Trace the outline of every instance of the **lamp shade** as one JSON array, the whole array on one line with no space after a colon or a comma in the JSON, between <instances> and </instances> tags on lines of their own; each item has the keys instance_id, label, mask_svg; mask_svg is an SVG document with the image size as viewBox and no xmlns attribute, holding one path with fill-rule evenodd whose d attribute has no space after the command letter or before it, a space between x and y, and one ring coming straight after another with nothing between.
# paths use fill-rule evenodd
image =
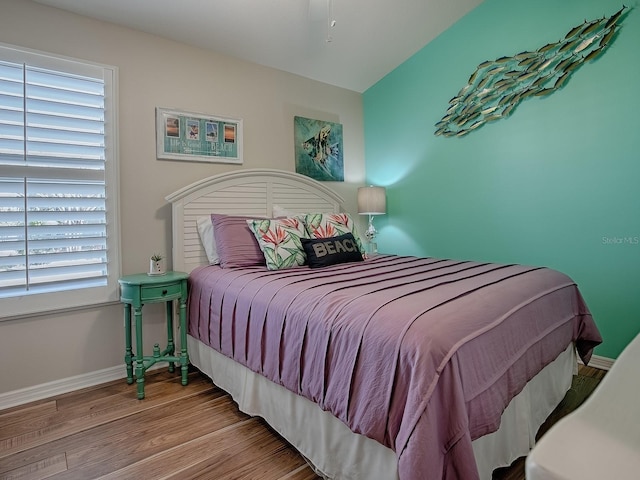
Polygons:
<instances>
[{"instance_id":1,"label":"lamp shade","mask_svg":"<svg viewBox=\"0 0 640 480\"><path fill-rule=\"evenodd\" d=\"M365 215L381 215L386 213L386 191L384 187L372 186L358 188L357 199L358 213Z\"/></svg>"}]
</instances>

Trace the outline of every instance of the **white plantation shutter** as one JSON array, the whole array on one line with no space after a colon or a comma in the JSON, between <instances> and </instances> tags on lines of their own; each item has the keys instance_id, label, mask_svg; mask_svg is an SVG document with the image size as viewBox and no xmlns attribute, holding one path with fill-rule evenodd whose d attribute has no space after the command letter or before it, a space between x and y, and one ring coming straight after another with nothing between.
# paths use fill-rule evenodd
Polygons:
<instances>
[{"instance_id":1,"label":"white plantation shutter","mask_svg":"<svg viewBox=\"0 0 640 480\"><path fill-rule=\"evenodd\" d=\"M118 299L117 279L119 275L116 182L114 87L115 69L0 46L0 306L0 317L13 316L114 301Z\"/></svg>"}]
</instances>

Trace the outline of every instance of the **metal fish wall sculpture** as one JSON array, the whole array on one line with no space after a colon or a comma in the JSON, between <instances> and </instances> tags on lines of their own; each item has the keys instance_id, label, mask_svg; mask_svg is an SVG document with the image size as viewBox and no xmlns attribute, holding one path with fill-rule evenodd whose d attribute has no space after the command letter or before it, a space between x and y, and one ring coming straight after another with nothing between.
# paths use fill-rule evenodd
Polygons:
<instances>
[{"instance_id":1,"label":"metal fish wall sculpture","mask_svg":"<svg viewBox=\"0 0 640 480\"><path fill-rule=\"evenodd\" d=\"M560 40L554 43L550 43L534 51L524 51L511 57L502 57L495 60L482 62L471 75L467 84L449 102L449 106L444 116L436 125L435 135L452 136L463 136L489 122L507 117L520 102L532 96L545 96L563 87L574 70L586 62L592 61L602 53L610 43L616 31L621 15L627 7L623 5L621 9L609 17L593 20L574 27Z\"/></svg>"}]
</instances>

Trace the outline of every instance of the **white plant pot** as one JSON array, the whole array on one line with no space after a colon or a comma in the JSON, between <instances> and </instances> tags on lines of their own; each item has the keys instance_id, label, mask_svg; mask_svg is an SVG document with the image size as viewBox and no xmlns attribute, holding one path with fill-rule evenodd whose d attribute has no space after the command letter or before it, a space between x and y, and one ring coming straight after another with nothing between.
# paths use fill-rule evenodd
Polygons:
<instances>
[{"instance_id":1,"label":"white plant pot","mask_svg":"<svg viewBox=\"0 0 640 480\"><path fill-rule=\"evenodd\" d=\"M149 274L152 275L160 275L165 273L164 259L156 261L152 259L150 259L150 265Z\"/></svg>"}]
</instances>

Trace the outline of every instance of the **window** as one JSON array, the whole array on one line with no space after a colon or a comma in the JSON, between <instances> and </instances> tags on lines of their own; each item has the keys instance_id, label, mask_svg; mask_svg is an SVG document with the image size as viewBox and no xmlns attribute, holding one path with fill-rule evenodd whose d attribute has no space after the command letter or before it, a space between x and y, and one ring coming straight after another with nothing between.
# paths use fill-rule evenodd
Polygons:
<instances>
[{"instance_id":1,"label":"window","mask_svg":"<svg viewBox=\"0 0 640 480\"><path fill-rule=\"evenodd\" d=\"M119 252L115 110L115 84L117 72L115 68L90 64L0 45L0 318L11 317L118 301Z\"/></svg>"}]
</instances>

